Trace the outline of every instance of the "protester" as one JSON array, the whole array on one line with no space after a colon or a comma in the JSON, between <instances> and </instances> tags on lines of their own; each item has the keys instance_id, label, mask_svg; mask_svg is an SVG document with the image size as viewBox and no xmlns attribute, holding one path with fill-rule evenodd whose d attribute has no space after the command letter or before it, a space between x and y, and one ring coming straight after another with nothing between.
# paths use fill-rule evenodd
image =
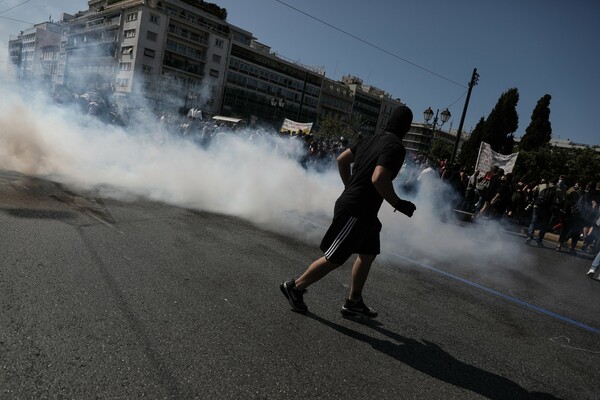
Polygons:
<instances>
[{"instance_id":1,"label":"protester","mask_svg":"<svg viewBox=\"0 0 600 400\"><path fill-rule=\"evenodd\" d=\"M543 240L547 230L553 204L555 200L556 186L551 183L547 183L543 178L541 183L532 190L533 197L532 202L532 215L527 234L528 236L525 243L529 244L534 238L535 229L539 230L536 242L539 247L543 246Z\"/></svg>"},{"instance_id":2,"label":"protester","mask_svg":"<svg viewBox=\"0 0 600 400\"><path fill-rule=\"evenodd\" d=\"M511 202L512 192L512 184L513 176L511 172L507 174L501 175L498 187L494 196L490 202L490 208L491 206L490 214L491 218L496 219L500 219L504 216L507 211Z\"/></svg>"},{"instance_id":3,"label":"protester","mask_svg":"<svg viewBox=\"0 0 600 400\"><path fill-rule=\"evenodd\" d=\"M479 170L476 170L468 177L467 184L465 191L464 201L460 209L466 212L473 212L475 207L477 193L476 192L476 186L477 180L479 176Z\"/></svg>"},{"instance_id":4,"label":"protester","mask_svg":"<svg viewBox=\"0 0 600 400\"><path fill-rule=\"evenodd\" d=\"M482 199L483 203L479 205L480 209L477 215L480 216L487 216L491 207L491 201L496 194L500 183L500 179L504 174L504 170L496 165L482 178L484 188L481 192L482 196L480 198L480 202Z\"/></svg>"},{"instance_id":5,"label":"protester","mask_svg":"<svg viewBox=\"0 0 600 400\"><path fill-rule=\"evenodd\" d=\"M560 251L565 245L570 238L571 242L569 253L575 255L576 253L576 246L582 232L585 223L581 211L581 205L580 201L582 196L579 185L576 181L565 193L564 200L561 208L564 210L564 222L561 228L558 245L555 250ZM569 180L565 179L568 187Z\"/></svg>"},{"instance_id":6,"label":"protester","mask_svg":"<svg viewBox=\"0 0 600 400\"><path fill-rule=\"evenodd\" d=\"M337 159L340 176L346 188L335 203L333 220L321 243L320 247L325 255L314 261L298 278L281 283L280 288L294 310L303 313L309 311L303 298L308 287L321 279L344 263L352 254L359 253L352 269L352 276L349 296L343 305L341 311L345 316L362 316L374 319L379 313L364 304L362 293L372 263L380 251L380 241L379 236L381 225L377 215L384 200L410 218L417 207L409 201L400 199L396 193L392 182L399 172L403 164L406 151L402 144L402 139L409 129L412 121L412 112L407 106L400 106L393 111L384 133L374 135L364 139L359 143L344 151Z\"/></svg>"}]
</instances>

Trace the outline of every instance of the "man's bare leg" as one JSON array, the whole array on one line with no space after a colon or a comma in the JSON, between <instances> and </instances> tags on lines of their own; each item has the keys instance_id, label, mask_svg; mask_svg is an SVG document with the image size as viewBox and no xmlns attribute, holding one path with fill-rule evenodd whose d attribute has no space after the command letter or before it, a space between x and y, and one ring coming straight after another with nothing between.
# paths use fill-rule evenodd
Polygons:
<instances>
[{"instance_id":1,"label":"man's bare leg","mask_svg":"<svg viewBox=\"0 0 600 400\"><path fill-rule=\"evenodd\" d=\"M323 256L313 262L303 274L295 280L295 284L296 288L301 290L306 288L324 277L329 273L340 266L329 261Z\"/></svg>"},{"instance_id":2,"label":"man's bare leg","mask_svg":"<svg viewBox=\"0 0 600 400\"><path fill-rule=\"evenodd\" d=\"M367 279L372 263L376 257L376 255L369 255L359 254L353 266L352 271L352 279L349 298L350 300L355 301L360 300L362 295L362 291Z\"/></svg>"}]
</instances>

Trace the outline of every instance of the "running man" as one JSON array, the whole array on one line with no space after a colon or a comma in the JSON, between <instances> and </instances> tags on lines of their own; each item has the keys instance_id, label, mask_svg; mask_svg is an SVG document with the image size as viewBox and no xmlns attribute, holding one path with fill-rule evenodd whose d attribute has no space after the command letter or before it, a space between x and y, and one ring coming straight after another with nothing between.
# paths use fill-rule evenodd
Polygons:
<instances>
[{"instance_id":1,"label":"running man","mask_svg":"<svg viewBox=\"0 0 600 400\"><path fill-rule=\"evenodd\" d=\"M411 111L406 105L394 109L384 132L365 139L342 152L337 159L339 172L345 188L335 204L333 220L321 243L320 248L325 255L316 260L297 278L281 283L280 288L294 310L304 314L309 310L304 302L303 296L307 288L340 266L353 254L359 254L352 268L350 293L342 307L341 311L344 316L361 316L374 319L379 313L364 304L362 293L372 263L380 251L380 231L382 226L377 216L384 199L397 210L411 218L416 208L412 202L400 199L395 192L392 182L399 172L404 161L406 151L402 143L403 138L410 128L413 116Z\"/></svg>"}]
</instances>

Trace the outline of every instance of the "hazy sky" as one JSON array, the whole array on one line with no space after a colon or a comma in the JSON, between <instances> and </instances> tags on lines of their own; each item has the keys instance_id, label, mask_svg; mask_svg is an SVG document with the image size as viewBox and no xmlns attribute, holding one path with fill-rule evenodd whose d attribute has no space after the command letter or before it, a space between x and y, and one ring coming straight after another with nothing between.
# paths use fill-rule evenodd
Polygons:
<instances>
[{"instance_id":1,"label":"hazy sky","mask_svg":"<svg viewBox=\"0 0 600 400\"><path fill-rule=\"evenodd\" d=\"M352 74L404 101L412 108L417 122L422 121L422 111L429 107L434 110L448 107L453 116L446 126L458 127L465 102L467 87L474 67L480 75L479 84L473 90L463 129L469 132L481 117L487 118L502 93L513 87L518 88L521 97L518 104L519 124L515 136L521 136L529 124L532 112L538 100L547 93L552 96L550 107L553 137L594 145L600 145L600 97L597 93L600 87L600 2L596 0L505 0L501 2L466 0L451 2L440 0L381 0L375 1L353 0L221 0L214 2L228 9L228 21L253 33L255 37L281 55L311 66L323 66L328 77L337 79L346 74ZM58 17L62 13L87 9L87 0L0 0L0 45L6 50L9 35L16 35L31 24ZM7 50L0 54L0 70L4 73L7 60Z\"/></svg>"}]
</instances>

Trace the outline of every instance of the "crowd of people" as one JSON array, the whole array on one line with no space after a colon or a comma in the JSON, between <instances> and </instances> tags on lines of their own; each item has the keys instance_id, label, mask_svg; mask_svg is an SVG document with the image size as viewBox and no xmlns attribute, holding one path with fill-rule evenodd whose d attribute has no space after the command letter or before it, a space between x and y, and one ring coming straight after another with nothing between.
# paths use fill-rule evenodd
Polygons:
<instances>
[{"instance_id":1,"label":"crowd of people","mask_svg":"<svg viewBox=\"0 0 600 400\"><path fill-rule=\"evenodd\" d=\"M526 227L527 244L534 242L539 246L544 246L544 235L549 232L558 235L557 251L565 250L572 254L577 254L577 244L581 242L581 251L597 253L600 248L600 210L600 177L594 182L582 183L575 177L564 176L543 178L538 181L528 182L494 165L489 171L470 170L466 167L450 163L446 160L433 160L417 153L405 158L411 168L403 168L402 189L407 193L415 191L424 180L428 179L449 185L457 196L451 200L455 209L472 215L474 220L499 220L520 227ZM223 135L232 134L251 140L268 135L278 135L282 138L293 141L292 147L299 149L298 161L304 168L319 172L324 172L337 169L336 158L350 146L349 140L343 137L332 139L301 132L278 132L270 127L249 126L243 121L232 123L179 115L165 114L157 117L167 135L185 138L205 148ZM76 97L84 112L95 115L106 109L104 113L114 119L115 112L111 113L99 97L85 94Z\"/></svg>"},{"instance_id":2,"label":"crowd of people","mask_svg":"<svg viewBox=\"0 0 600 400\"><path fill-rule=\"evenodd\" d=\"M426 175L435 177L441 182L445 182L455 189L457 196L453 203L455 209L472 215L474 220L499 220L526 228L526 245L535 242L539 246L544 246L544 236L549 232L557 236L556 250L576 255L578 250L594 254L600 250L600 179L584 184L575 177L562 175L554 178L542 178L538 181L528 182L505 171L498 166L494 166L488 171L470 171L466 168L443 161L435 162L417 155L412 161L419 166L416 182ZM406 184L409 190L413 187L415 180L413 175ZM590 276L595 274L597 267L590 270Z\"/></svg>"},{"instance_id":3,"label":"crowd of people","mask_svg":"<svg viewBox=\"0 0 600 400\"><path fill-rule=\"evenodd\" d=\"M425 179L436 180L451 187L456 196L448 201L453 202L453 208L472 215L474 220L496 220L526 228L527 244L533 242L536 231L535 243L542 247L545 234L549 232L558 236L557 251L565 250L572 254L577 254L577 244L581 242L581 252L597 252L600 248L598 241L600 237L600 180L583 184L574 177L563 176L528 182L496 166L487 171L469 171L466 167L450 163L446 160L433 160L417 153L406 158L406 164L411 164L401 176L403 192L409 193L416 190ZM279 137L296 142L301 151L299 162L303 167L319 172L337 170L336 158L350 145L348 139L341 137L336 140L299 132L278 132ZM196 136L199 143L206 144L225 132L231 132L251 140L260 135L274 134L272 129L261 129L245 126L224 126L212 121L188 121L174 125L176 133L183 136Z\"/></svg>"}]
</instances>

